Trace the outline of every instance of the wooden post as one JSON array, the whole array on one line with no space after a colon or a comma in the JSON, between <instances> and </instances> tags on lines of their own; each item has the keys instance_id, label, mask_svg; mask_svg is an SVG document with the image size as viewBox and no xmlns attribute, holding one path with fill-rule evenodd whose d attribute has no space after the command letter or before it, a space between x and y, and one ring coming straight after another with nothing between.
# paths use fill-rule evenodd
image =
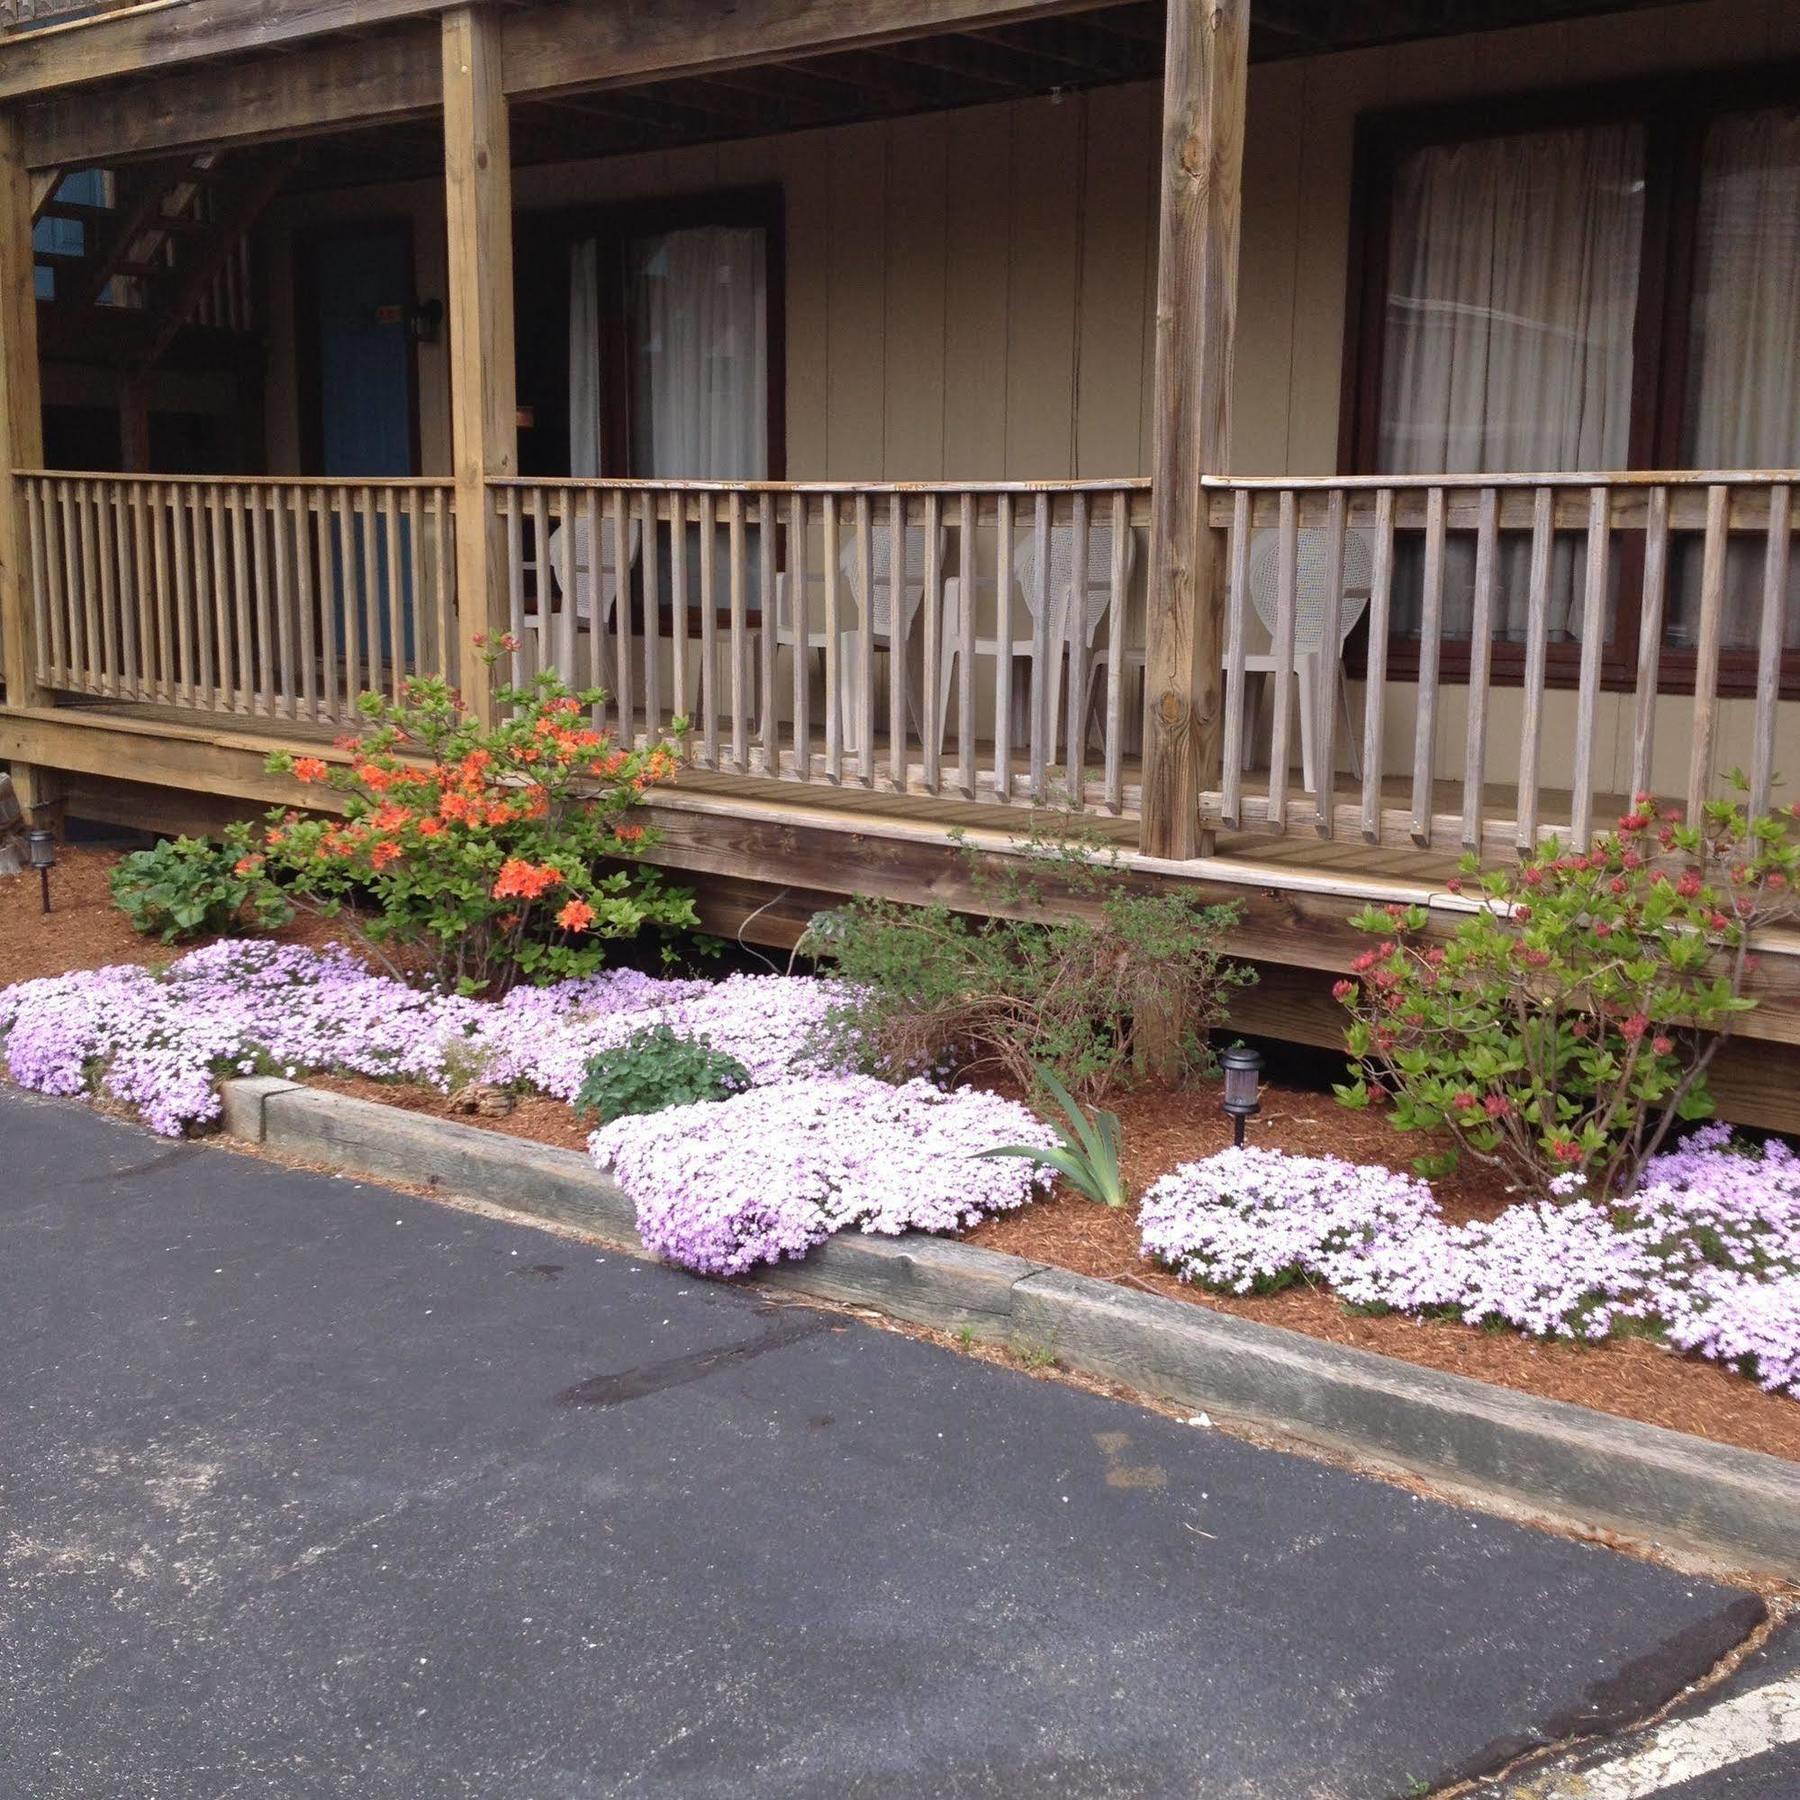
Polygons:
<instances>
[{"instance_id":1,"label":"wooden post","mask_svg":"<svg viewBox=\"0 0 1800 1800\"><path fill-rule=\"evenodd\" d=\"M123 375L120 381L120 430L122 467L128 472L145 474L150 468L149 382L147 375L140 372Z\"/></svg>"},{"instance_id":2,"label":"wooden post","mask_svg":"<svg viewBox=\"0 0 1800 1800\"><path fill-rule=\"evenodd\" d=\"M29 598L28 535L17 469L42 467L43 451L30 183L24 161L17 109L0 111L0 648L8 708L48 706L51 697L37 682L33 611ZM34 813L54 802L54 783L48 770L16 763L10 769L21 804Z\"/></svg>"},{"instance_id":3,"label":"wooden post","mask_svg":"<svg viewBox=\"0 0 1800 1800\"><path fill-rule=\"evenodd\" d=\"M493 716L492 686L474 639L499 635L509 627L503 537L491 512L486 482L517 473L517 454L509 110L501 86L501 29L497 11L465 5L444 14L442 26L452 448L455 491L457 671L467 707L485 721Z\"/></svg>"},{"instance_id":4,"label":"wooden post","mask_svg":"<svg viewBox=\"0 0 1800 1800\"><path fill-rule=\"evenodd\" d=\"M1156 336L1145 748L1141 842L1146 853L1179 860L1210 853L1213 833L1199 830L1198 798L1208 780L1222 777L1220 695L1224 557L1208 517L1201 476L1227 472L1250 0L1168 0L1164 82Z\"/></svg>"}]
</instances>

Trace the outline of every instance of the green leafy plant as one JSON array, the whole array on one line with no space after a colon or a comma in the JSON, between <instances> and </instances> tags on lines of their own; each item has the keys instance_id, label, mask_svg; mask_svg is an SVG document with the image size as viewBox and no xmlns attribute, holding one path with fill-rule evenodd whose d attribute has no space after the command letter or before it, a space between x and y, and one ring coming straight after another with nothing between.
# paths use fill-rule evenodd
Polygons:
<instances>
[{"instance_id":1,"label":"green leafy plant","mask_svg":"<svg viewBox=\"0 0 1800 1800\"><path fill-rule=\"evenodd\" d=\"M1003 1146L978 1153L985 1158L1019 1157L1054 1169L1080 1193L1098 1203L1118 1210L1127 1206L1130 1198L1120 1161L1120 1125L1115 1113L1097 1108L1090 1118L1048 1068L1037 1070L1038 1079L1058 1103L1066 1122L1048 1121L1062 1142L1055 1147L1020 1145Z\"/></svg>"},{"instance_id":2,"label":"green leafy plant","mask_svg":"<svg viewBox=\"0 0 1800 1800\"><path fill-rule=\"evenodd\" d=\"M421 971L445 989L500 995L521 979L541 982L589 974L605 961L605 940L697 923L691 897L630 860L651 836L628 817L651 785L675 778L676 746L623 747L589 721L599 690L572 692L551 672L526 685L497 691L498 723L483 727L441 678L410 679L398 700L367 692L359 700L363 731L340 742L348 761L278 754L269 769L341 796L338 820L283 809L270 813L259 836L235 827L238 872L269 877L298 904L339 919L399 976ZM513 647L508 637L487 653L490 664Z\"/></svg>"},{"instance_id":3,"label":"green leafy plant","mask_svg":"<svg viewBox=\"0 0 1800 1800\"><path fill-rule=\"evenodd\" d=\"M180 942L248 926L263 930L277 929L292 917L292 908L274 884L258 871L240 869L238 851L206 839L180 836L122 856L109 877L113 898L138 932L157 935L166 943Z\"/></svg>"},{"instance_id":4,"label":"green leafy plant","mask_svg":"<svg viewBox=\"0 0 1800 1800\"><path fill-rule=\"evenodd\" d=\"M1429 939L1424 907L1368 908L1351 922L1379 939L1334 991L1353 1016L1347 1035L1353 1078L1336 1092L1353 1107L1387 1096L1394 1125L1405 1131L1448 1128L1460 1148L1543 1193L1561 1176L1579 1176L1601 1194L1629 1193L1676 1121L1709 1116L1708 1067L1738 1018L1756 1004L1744 991L1754 931L1793 914L1799 852L1791 834L1798 807L1751 821L1737 797L1709 803L1694 823L1641 794L1619 824L1584 853L1550 841L1514 869L1481 874L1471 859L1463 865L1486 902L1442 943ZM1452 1153L1417 1160L1421 1174L1442 1173ZM1729 779L1740 796L1748 785L1735 770Z\"/></svg>"},{"instance_id":5,"label":"green leafy plant","mask_svg":"<svg viewBox=\"0 0 1800 1800\"><path fill-rule=\"evenodd\" d=\"M1254 975L1223 957L1223 939L1238 916L1235 906L1204 906L1182 892L1145 892L1128 883L1111 851L1080 834L1052 836L1040 829L1002 858L967 851L970 888L982 918L940 904L913 906L863 897L812 922L800 948L834 963L850 997L830 1015L830 1049L886 1076L1000 1073L1028 1092L1037 1088L1040 1067L1084 1100L1094 1098L1146 1071L1153 1028L1160 1035L1163 1068L1180 1076L1210 1067L1206 1033L1223 1019L1228 993Z\"/></svg>"},{"instance_id":6,"label":"green leafy plant","mask_svg":"<svg viewBox=\"0 0 1800 1800\"><path fill-rule=\"evenodd\" d=\"M625 1115L654 1113L675 1106L722 1099L749 1088L750 1076L739 1060L713 1049L708 1039L683 1037L664 1022L635 1031L620 1047L597 1054L588 1064L574 1104L580 1114L597 1114L601 1124Z\"/></svg>"}]
</instances>

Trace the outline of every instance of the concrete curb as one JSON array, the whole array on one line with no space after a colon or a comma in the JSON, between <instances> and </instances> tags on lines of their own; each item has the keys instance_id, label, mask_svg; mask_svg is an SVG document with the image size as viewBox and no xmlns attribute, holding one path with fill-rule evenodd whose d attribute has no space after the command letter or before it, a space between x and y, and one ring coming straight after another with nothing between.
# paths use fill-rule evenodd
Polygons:
<instances>
[{"instance_id":1,"label":"concrete curb","mask_svg":"<svg viewBox=\"0 0 1800 1800\"><path fill-rule=\"evenodd\" d=\"M1450 1374L950 1241L920 1236L892 1239L853 1234L833 1239L803 1261L767 1271L760 1282L794 1295L868 1306L904 1321L1049 1353L1066 1369L1494 1498L1576 1527L1608 1529L1749 1568L1800 1578L1800 1469L1786 1461ZM623 1248L642 1253L629 1199L580 1154L275 1079L245 1078L224 1083L225 1127L232 1135L300 1160L478 1199L585 1230Z\"/></svg>"}]
</instances>

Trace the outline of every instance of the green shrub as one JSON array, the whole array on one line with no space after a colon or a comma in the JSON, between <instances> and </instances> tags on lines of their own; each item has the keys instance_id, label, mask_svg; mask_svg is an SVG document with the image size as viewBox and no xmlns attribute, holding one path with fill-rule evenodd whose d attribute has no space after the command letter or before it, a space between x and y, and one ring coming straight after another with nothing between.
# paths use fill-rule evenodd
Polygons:
<instances>
[{"instance_id":1,"label":"green shrub","mask_svg":"<svg viewBox=\"0 0 1800 1800\"><path fill-rule=\"evenodd\" d=\"M238 850L203 839L180 836L123 856L110 873L111 895L139 933L158 935L166 943L181 942L246 926L264 930L276 929L292 917L292 909L276 887L254 867L243 867Z\"/></svg>"},{"instance_id":2,"label":"green shrub","mask_svg":"<svg viewBox=\"0 0 1800 1800\"><path fill-rule=\"evenodd\" d=\"M813 922L801 948L832 960L853 998L832 1010L828 1049L887 1076L1000 1073L1030 1093L1040 1091L1039 1068L1048 1069L1071 1094L1090 1099L1145 1072L1153 1028L1173 1037L1162 1058L1165 1071L1187 1076L1211 1066L1205 1033L1223 1020L1229 990L1255 977L1225 959L1220 946L1238 914L1234 905L1206 906L1182 893L1137 891L1124 880L1113 854L1081 837L1053 839L1039 833L1015 845L1016 854L998 861L969 852L970 881L986 917L971 917L941 904L910 906L864 897Z\"/></svg>"},{"instance_id":3,"label":"green shrub","mask_svg":"<svg viewBox=\"0 0 1800 1800\"><path fill-rule=\"evenodd\" d=\"M749 1073L735 1058L713 1049L708 1039L683 1037L665 1023L634 1030L624 1044L591 1058L574 1103L578 1114L597 1114L600 1124L625 1115L647 1114L694 1102L720 1100L750 1087Z\"/></svg>"},{"instance_id":4,"label":"green shrub","mask_svg":"<svg viewBox=\"0 0 1800 1800\"><path fill-rule=\"evenodd\" d=\"M1385 1093L1399 1130L1448 1128L1462 1149L1544 1194L1558 1177L1580 1175L1599 1193L1629 1192L1675 1122L1710 1115L1707 1067L1738 1016L1756 1004L1743 992L1753 931L1793 913L1800 854L1790 836L1793 809L1751 823L1736 800L1714 801L1692 825L1640 794L1617 828L1583 854L1551 841L1512 869L1488 873L1478 883L1487 903L1442 943L1424 938L1425 908L1369 908L1351 922L1379 939L1334 991L1353 1016L1347 1035L1353 1077L1338 1096L1353 1106ZM1457 1159L1455 1152L1417 1160L1420 1174L1441 1173Z\"/></svg>"}]
</instances>

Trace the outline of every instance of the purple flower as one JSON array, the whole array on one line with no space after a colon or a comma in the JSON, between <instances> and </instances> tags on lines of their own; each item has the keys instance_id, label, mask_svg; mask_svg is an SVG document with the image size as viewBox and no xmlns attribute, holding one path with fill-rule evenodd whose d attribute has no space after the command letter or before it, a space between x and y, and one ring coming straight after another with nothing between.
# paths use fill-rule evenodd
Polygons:
<instances>
[{"instance_id":1,"label":"purple flower","mask_svg":"<svg viewBox=\"0 0 1800 1800\"><path fill-rule=\"evenodd\" d=\"M617 1119L595 1131L589 1145L597 1165L611 1169L636 1205L639 1232L650 1251L702 1274L731 1277L762 1263L798 1257L833 1233L849 1227L891 1235L910 1229L950 1233L1023 1203L1052 1180L1048 1171L1016 1160L976 1160L981 1151L1007 1143L1051 1144L1054 1135L1022 1106L976 1089L943 1091L920 1079L896 1087L864 1075L836 1074L786 1079L724 1099Z\"/></svg>"}]
</instances>

